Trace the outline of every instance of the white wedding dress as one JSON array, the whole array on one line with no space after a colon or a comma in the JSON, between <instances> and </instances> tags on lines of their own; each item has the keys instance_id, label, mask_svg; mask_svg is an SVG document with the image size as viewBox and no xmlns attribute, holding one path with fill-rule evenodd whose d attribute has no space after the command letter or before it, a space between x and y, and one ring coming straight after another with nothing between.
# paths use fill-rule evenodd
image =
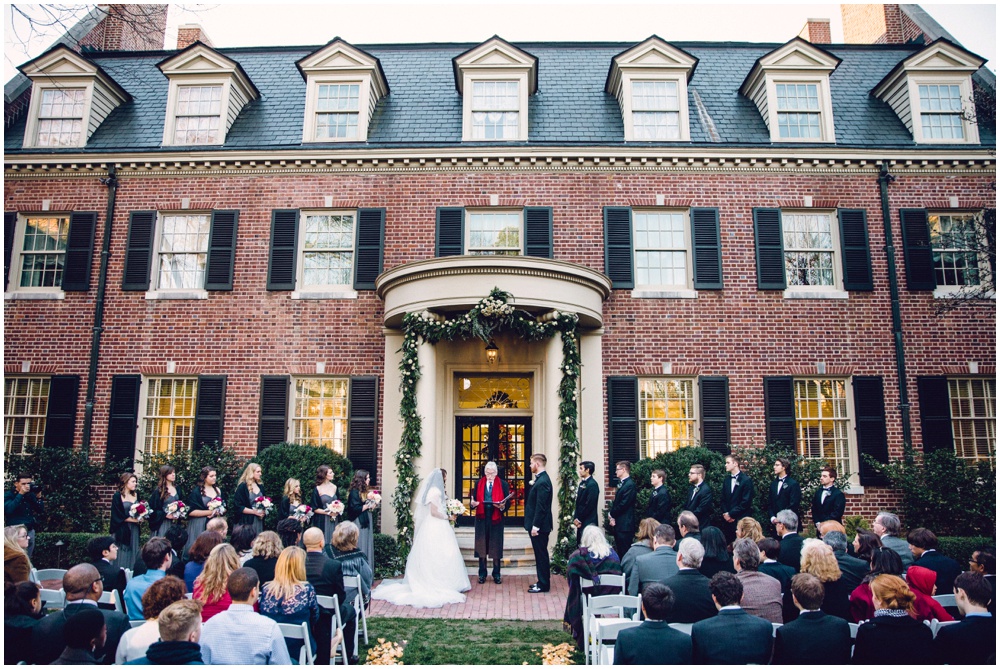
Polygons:
<instances>
[{"instance_id":1,"label":"white wedding dress","mask_svg":"<svg viewBox=\"0 0 1000 669\"><path fill-rule=\"evenodd\" d=\"M471 585L455 534L444 507L444 484L441 471L436 468L423 484L417 496L418 503L415 515L415 531L413 544L408 556L403 580L386 580L372 592L372 599L384 600L396 605L406 605L418 608L438 608L446 604L465 602L466 597L462 593L471 589Z\"/></svg>"}]
</instances>

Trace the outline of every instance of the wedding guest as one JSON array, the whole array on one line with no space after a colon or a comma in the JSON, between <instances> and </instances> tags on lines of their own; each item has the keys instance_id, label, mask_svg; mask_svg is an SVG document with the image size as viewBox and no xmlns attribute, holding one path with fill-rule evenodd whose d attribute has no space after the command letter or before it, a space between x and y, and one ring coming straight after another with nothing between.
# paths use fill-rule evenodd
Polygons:
<instances>
[{"instance_id":1,"label":"wedding guest","mask_svg":"<svg viewBox=\"0 0 1000 669\"><path fill-rule=\"evenodd\" d=\"M4 527L4 561L5 583L17 583L29 580L32 566L27 550L29 543L28 529L23 525L12 525Z\"/></svg>"},{"instance_id":2,"label":"wedding guest","mask_svg":"<svg viewBox=\"0 0 1000 669\"><path fill-rule=\"evenodd\" d=\"M692 538L700 541L701 534L700 529L700 523L697 517L692 511L684 510L678 516L677 523L679 534L681 539L688 538Z\"/></svg>"},{"instance_id":3,"label":"wedding guest","mask_svg":"<svg viewBox=\"0 0 1000 669\"><path fill-rule=\"evenodd\" d=\"M252 556L252 545L254 540L259 533L251 524L237 525L233 529L232 537L230 542L236 553L242 567Z\"/></svg>"},{"instance_id":4,"label":"wedding guest","mask_svg":"<svg viewBox=\"0 0 1000 669\"><path fill-rule=\"evenodd\" d=\"M121 664L145 657L148 647L159 640L160 634L158 619L162 611L170 605L185 598L186 588L180 579L173 576L167 576L152 583L142 596L142 612L144 623L125 632L118 646L115 658L115 664Z\"/></svg>"},{"instance_id":5,"label":"wedding guest","mask_svg":"<svg viewBox=\"0 0 1000 669\"><path fill-rule=\"evenodd\" d=\"M582 597L586 595L592 596L621 593L620 586L601 585L601 577L608 575L622 575L622 569L617 553L608 543L603 530L596 526L590 525L584 528L580 547L569 556L566 572L569 588L563 619L563 628L572 634L577 644L578 649L583 650L586 637L583 628ZM593 587L582 588L581 579L593 581Z\"/></svg>"},{"instance_id":6,"label":"wedding guest","mask_svg":"<svg viewBox=\"0 0 1000 669\"><path fill-rule=\"evenodd\" d=\"M674 549L676 544L676 537L673 529L669 524L658 524L653 533L652 544L653 552L637 557L628 577L627 591L630 596L635 596L644 591L647 586L652 583L664 583L670 578L678 573L677 553Z\"/></svg>"},{"instance_id":7,"label":"wedding guest","mask_svg":"<svg viewBox=\"0 0 1000 669\"><path fill-rule=\"evenodd\" d=\"M103 616L98 609L87 609L66 620L63 630L63 637L66 645L59 657L49 664L56 665L95 665L100 663L95 656L95 650L103 647L107 637L107 627Z\"/></svg>"},{"instance_id":8,"label":"wedding guest","mask_svg":"<svg viewBox=\"0 0 1000 669\"><path fill-rule=\"evenodd\" d=\"M115 568L133 569L139 553L139 521L129 516L130 508L138 501L136 489L138 480L135 474L131 472L122 473L119 479L119 490L112 496L111 509L110 532L114 535L118 550L117 559L112 563Z\"/></svg>"},{"instance_id":9,"label":"wedding guest","mask_svg":"<svg viewBox=\"0 0 1000 669\"><path fill-rule=\"evenodd\" d=\"M869 569L869 564L863 560L847 554L847 541L846 534L840 531L827 531L823 537L823 542L831 547L842 573L846 590L850 593L860 584Z\"/></svg>"},{"instance_id":10,"label":"wedding guest","mask_svg":"<svg viewBox=\"0 0 1000 669\"><path fill-rule=\"evenodd\" d=\"M199 644L202 629L201 620L201 603L195 600L184 599L167 606L158 616L158 625L160 640L150 645L144 657L129 661L128 665L180 665L205 664Z\"/></svg>"},{"instance_id":11,"label":"wedding guest","mask_svg":"<svg viewBox=\"0 0 1000 669\"><path fill-rule=\"evenodd\" d=\"M209 504L217 498L222 499L221 491L216 487L217 479L217 473L215 469L206 466L201 471L197 481L188 498L189 513L187 522L188 534L188 541L184 549L185 555L190 551L191 547L200 534L206 530L209 519L222 515L220 511L221 507L213 510L209 510Z\"/></svg>"},{"instance_id":12,"label":"wedding guest","mask_svg":"<svg viewBox=\"0 0 1000 669\"><path fill-rule=\"evenodd\" d=\"M232 602L232 606L204 624L201 637L201 648L205 663L227 665L290 665L291 660L278 623L254 611L260 592L257 574L251 569L238 568L227 579L227 596Z\"/></svg>"},{"instance_id":13,"label":"wedding guest","mask_svg":"<svg viewBox=\"0 0 1000 669\"><path fill-rule=\"evenodd\" d=\"M859 528L853 541L854 555L870 564L874 549L883 547L881 541L875 533L869 530Z\"/></svg>"},{"instance_id":14,"label":"wedding guest","mask_svg":"<svg viewBox=\"0 0 1000 669\"><path fill-rule=\"evenodd\" d=\"M328 558L324 553L323 533L317 528L307 528L303 534L303 542L307 551L306 562L306 578L315 589L318 596L337 596L343 627L343 640L348 657L354 657L354 634L357 622L357 615L351 602L346 601L346 592L344 588L342 566L338 561ZM332 646L336 638L336 633L331 640L331 622L334 614L320 606L320 621L315 630L318 648L316 660L316 664L329 664Z\"/></svg>"},{"instance_id":15,"label":"wedding guest","mask_svg":"<svg viewBox=\"0 0 1000 669\"><path fill-rule=\"evenodd\" d=\"M993 596L993 590L981 574L969 571L959 575L954 583L956 605L963 617L962 622L939 628L935 641L938 652L937 662L959 665L995 665L996 645L996 622L986 607Z\"/></svg>"},{"instance_id":16,"label":"wedding guest","mask_svg":"<svg viewBox=\"0 0 1000 669\"><path fill-rule=\"evenodd\" d=\"M914 605L915 617L922 622L936 619L942 622L955 620L944 608L940 603L932 598L936 593L936 573L929 569L914 565L905 572L905 579L915 597Z\"/></svg>"},{"instance_id":17,"label":"wedding guest","mask_svg":"<svg viewBox=\"0 0 1000 669\"><path fill-rule=\"evenodd\" d=\"M42 604L39 585L29 581L23 581L16 584L9 582L5 582L4 605L5 622L4 637L4 665L14 665L31 660L32 631L43 616L41 612Z\"/></svg>"},{"instance_id":18,"label":"wedding guest","mask_svg":"<svg viewBox=\"0 0 1000 669\"><path fill-rule=\"evenodd\" d=\"M780 544L778 561L792 568L797 572L800 572L801 552L804 540L802 536L798 534L799 520L794 513L787 509L780 511L777 515L777 521L775 528L779 538Z\"/></svg>"},{"instance_id":19,"label":"wedding guest","mask_svg":"<svg viewBox=\"0 0 1000 669\"><path fill-rule=\"evenodd\" d=\"M763 529L759 522L751 516L747 516L738 521L736 525L736 539L745 538L749 539L755 544L764 538Z\"/></svg>"},{"instance_id":20,"label":"wedding guest","mask_svg":"<svg viewBox=\"0 0 1000 669\"><path fill-rule=\"evenodd\" d=\"M796 573L794 569L777 561L780 553L780 545L777 539L767 537L757 542L757 544L762 554L762 561L757 570L776 579L781 583L781 589L782 593L787 592L792 578Z\"/></svg>"},{"instance_id":21,"label":"wedding guest","mask_svg":"<svg viewBox=\"0 0 1000 669\"><path fill-rule=\"evenodd\" d=\"M846 529L844 525L838 521L834 520L827 520L816 524L817 532L817 538L822 539L826 537L829 532L840 532L846 534Z\"/></svg>"},{"instance_id":22,"label":"wedding guest","mask_svg":"<svg viewBox=\"0 0 1000 669\"><path fill-rule=\"evenodd\" d=\"M825 594L821 609L824 613L847 620L849 616L849 599L851 592L847 589L835 556L831 547L819 540L810 538L805 540L801 554L801 573L808 573L814 575L823 583ZM794 605L790 591L784 595L783 614L786 623L798 617L799 610Z\"/></svg>"},{"instance_id":23,"label":"wedding guest","mask_svg":"<svg viewBox=\"0 0 1000 669\"><path fill-rule=\"evenodd\" d=\"M669 587L676 597L674 606L666 620L670 623L694 623L716 615L717 611L709 588L710 580L698 571L704 556L704 546L698 541L689 537L684 539L676 546L678 572L666 580L663 584Z\"/></svg>"},{"instance_id":24,"label":"wedding guest","mask_svg":"<svg viewBox=\"0 0 1000 669\"><path fill-rule=\"evenodd\" d=\"M849 621L858 623L872 618L875 610L870 583L878 576L883 574L901 576L902 572L902 563L898 554L890 549L882 547L878 547L873 550L870 565L870 570L861 583L851 594L849 600Z\"/></svg>"},{"instance_id":25,"label":"wedding guest","mask_svg":"<svg viewBox=\"0 0 1000 669\"><path fill-rule=\"evenodd\" d=\"M775 632L775 649L772 664L785 665L800 665L825 664L835 666L849 664L851 656L851 634L849 624L845 620L825 614L820 608L825 596L825 589L819 579L811 574L796 574L792 579L791 590L794 604L800 613L796 619L777 628Z\"/></svg>"},{"instance_id":26,"label":"wedding guest","mask_svg":"<svg viewBox=\"0 0 1000 669\"><path fill-rule=\"evenodd\" d=\"M661 523L652 517L647 517L640 521L638 531L635 538L636 539L622 558L621 561L622 570L628 580L631 578L632 571L636 560L639 556L646 555L653 552L653 536L657 526Z\"/></svg>"},{"instance_id":27,"label":"wedding guest","mask_svg":"<svg viewBox=\"0 0 1000 669\"><path fill-rule=\"evenodd\" d=\"M201 602L203 606L202 613L203 622L207 621L215 615L229 608L232 601L226 589L226 584L230 574L240 567L234 550L231 545L223 543L213 548L204 566L202 573L195 579L193 591L193 598Z\"/></svg>"},{"instance_id":28,"label":"wedding guest","mask_svg":"<svg viewBox=\"0 0 1000 669\"><path fill-rule=\"evenodd\" d=\"M370 564L374 564L374 525L371 511L378 506L374 500L369 499L370 485L370 475L366 470L360 469L355 471L349 490L349 494L345 512L346 518L358 524L359 532L358 547L368 558Z\"/></svg>"},{"instance_id":29,"label":"wedding guest","mask_svg":"<svg viewBox=\"0 0 1000 669\"><path fill-rule=\"evenodd\" d=\"M233 498L233 503L237 516L236 525L250 525L258 535L263 530L263 520L266 514L266 510L255 508L255 500L259 497L266 496L261 486L262 474L262 468L258 463L250 462L241 476Z\"/></svg>"},{"instance_id":30,"label":"wedding guest","mask_svg":"<svg viewBox=\"0 0 1000 669\"><path fill-rule=\"evenodd\" d=\"M952 594L954 580L962 571L960 565L953 559L939 552L937 536L930 530L925 528L917 528L908 532L907 541L915 558L913 564L927 568L937 573L936 581L937 595Z\"/></svg>"},{"instance_id":31,"label":"wedding guest","mask_svg":"<svg viewBox=\"0 0 1000 669\"><path fill-rule=\"evenodd\" d=\"M252 557L242 566L254 569L258 576L261 584L265 584L274 578L277 561L283 548L282 540L277 533L272 531L264 531L254 539L252 546Z\"/></svg>"},{"instance_id":32,"label":"wedding guest","mask_svg":"<svg viewBox=\"0 0 1000 669\"><path fill-rule=\"evenodd\" d=\"M703 575L710 579L717 573L722 572L735 573L732 558L726 549L726 541L722 530L712 525L704 529L701 534L701 542L705 549L705 553L700 570Z\"/></svg>"},{"instance_id":33,"label":"wedding guest","mask_svg":"<svg viewBox=\"0 0 1000 669\"><path fill-rule=\"evenodd\" d=\"M307 622L311 630L319 621L319 609L314 588L306 581L305 558L305 551L294 546L283 549L278 559L273 580L262 587L259 605L259 613L279 623L299 624ZM302 640L285 639L289 656L297 658L303 645ZM310 636L311 652L316 655L316 641Z\"/></svg>"},{"instance_id":34,"label":"wedding guest","mask_svg":"<svg viewBox=\"0 0 1000 669\"><path fill-rule=\"evenodd\" d=\"M777 579L759 572L761 554L757 545L747 537L735 540L733 547L733 561L737 577L743 586L743 597L740 605L749 613L778 624L783 623L781 586Z\"/></svg>"},{"instance_id":35,"label":"wedding guest","mask_svg":"<svg viewBox=\"0 0 1000 669\"><path fill-rule=\"evenodd\" d=\"M218 516L209 519L206 525L206 531L217 533L225 542L228 535L228 522L225 517L216 515Z\"/></svg>"},{"instance_id":36,"label":"wedding guest","mask_svg":"<svg viewBox=\"0 0 1000 669\"><path fill-rule=\"evenodd\" d=\"M982 575L985 581L990 588L992 593L988 608L988 612L995 615L995 598L996 586L995 582L996 568L995 548L988 546L982 546L973 552L969 562L969 571Z\"/></svg>"},{"instance_id":37,"label":"wedding guest","mask_svg":"<svg viewBox=\"0 0 1000 669\"><path fill-rule=\"evenodd\" d=\"M882 573L873 579L870 584L875 611L872 619L860 625L856 635L853 663L868 665L917 665L935 663L932 629L912 617L914 596L901 577Z\"/></svg>"},{"instance_id":38,"label":"wedding guest","mask_svg":"<svg viewBox=\"0 0 1000 669\"><path fill-rule=\"evenodd\" d=\"M294 512L295 508L303 503L300 480L293 478L288 478L285 483L281 500L279 504L278 519L279 521L289 517Z\"/></svg>"},{"instance_id":39,"label":"wedding guest","mask_svg":"<svg viewBox=\"0 0 1000 669\"><path fill-rule=\"evenodd\" d=\"M158 482L148 501L153 513L149 520L150 529L153 536L166 536L169 530L179 523L180 514L177 510L170 512L167 508L182 502L179 492L175 486L176 478L176 472L174 467L168 464L160 467L158 474Z\"/></svg>"},{"instance_id":40,"label":"wedding guest","mask_svg":"<svg viewBox=\"0 0 1000 669\"><path fill-rule=\"evenodd\" d=\"M316 471L315 482L310 502L314 512L311 525L321 530L324 535L324 545L328 544L332 535L338 516L332 511L328 509L329 505L337 499L337 486L333 483L334 471L328 465L320 465Z\"/></svg>"},{"instance_id":41,"label":"wedding guest","mask_svg":"<svg viewBox=\"0 0 1000 669\"><path fill-rule=\"evenodd\" d=\"M132 578L127 584L124 594L124 601L130 620L144 620L142 597L152 584L165 577L172 560L172 550L168 541L162 537L153 537L142 547L141 558L147 569L144 574Z\"/></svg>"},{"instance_id":42,"label":"wedding guest","mask_svg":"<svg viewBox=\"0 0 1000 669\"><path fill-rule=\"evenodd\" d=\"M360 576L363 603L366 608L369 602L373 578L372 568L363 552L357 547L359 532L357 527L352 521L342 521L335 530L330 548L329 557L341 563L343 576ZM353 602L358 590L354 588L346 588L345 600L349 602Z\"/></svg>"},{"instance_id":43,"label":"wedding guest","mask_svg":"<svg viewBox=\"0 0 1000 669\"><path fill-rule=\"evenodd\" d=\"M901 525L899 518L894 514L880 510L873 523L872 529L879 537L882 545L895 551L899 554L903 563L904 575L913 563L914 557L905 538L900 537Z\"/></svg>"},{"instance_id":44,"label":"wedding guest","mask_svg":"<svg viewBox=\"0 0 1000 669\"><path fill-rule=\"evenodd\" d=\"M768 621L748 613L740 605L743 595L742 583L733 573L719 572L711 579L709 587L713 602L718 611L717 615L694 623L691 629L694 663L699 664L767 664L771 658L773 643L773 625Z\"/></svg>"},{"instance_id":45,"label":"wedding guest","mask_svg":"<svg viewBox=\"0 0 1000 669\"><path fill-rule=\"evenodd\" d=\"M96 567L101 575L105 591L114 590L120 602L123 598L126 583L125 573L122 569L114 567L113 563L117 557L118 548L113 537L109 535L95 537L88 542L86 548L90 563Z\"/></svg>"},{"instance_id":46,"label":"wedding guest","mask_svg":"<svg viewBox=\"0 0 1000 669\"><path fill-rule=\"evenodd\" d=\"M187 563L185 564L183 576L188 592L193 592L195 579L202 573L205 563L213 549L225 541L217 533L205 531L199 536L189 550Z\"/></svg>"},{"instance_id":47,"label":"wedding guest","mask_svg":"<svg viewBox=\"0 0 1000 669\"><path fill-rule=\"evenodd\" d=\"M690 635L671 628L666 620L674 604L675 598L670 588L658 583L652 583L644 590L641 604L645 621L637 627L622 630L616 640L614 654L614 665L662 665L669 664L688 665L692 663L692 644Z\"/></svg>"},{"instance_id":48,"label":"wedding guest","mask_svg":"<svg viewBox=\"0 0 1000 669\"><path fill-rule=\"evenodd\" d=\"M277 523L276 529L282 543L283 547L299 545L303 532L301 524L297 521L291 518L285 518Z\"/></svg>"},{"instance_id":49,"label":"wedding guest","mask_svg":"<svg viewBox=\"0 0 1000 669\"><path fill-rule=\"evenodd\" d=\"M186 565L182 557L183 553L183 548L187 541L187 529L178 524L174 524L167 532L165 538L170 542L172 551L172 562L167 571L168 575L176 576L183 581L185 573L184 570Z\"/></svg>"}]
</instances>

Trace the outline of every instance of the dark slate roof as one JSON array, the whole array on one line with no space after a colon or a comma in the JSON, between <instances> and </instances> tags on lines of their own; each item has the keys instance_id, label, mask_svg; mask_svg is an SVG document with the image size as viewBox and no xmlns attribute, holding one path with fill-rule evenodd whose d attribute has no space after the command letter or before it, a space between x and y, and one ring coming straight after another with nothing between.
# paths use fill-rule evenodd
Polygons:
<instances>
[{"instance_id":1,"label":"dark slate roof","mask_svg":"<svg viewBox=\"0 0 1000 669\"><path fill-rule=\"evenodd\" d=\"M294 63L320 47L271 47L218 49L243 67L261 93L235 120L222 147L203 147L208 151L332 147L425 148L476 145L462 140L462 103L454 84L452 59L475 44L421 44L413 45L357 45L380 60L392 91L375 109L366 143L301 143L306 85ZM518 43L519 47L538 57L538 92L529 99L529 145L624 145L624 129L617 101L603 90L611 58L633 45L625 43ZM679 42L674 44L700 60L697 70L689 83L690 143L640 143L666 147L696 145L762 147L771 145L768 129L753 102L739 94L739 87L757 59L781 45L774 44ZM918 145L889 106L870 95L870 91L896 64L922 47L913 45L822 45L843 61L830 77L838 148L913 148ZM172 52L94 53L87 55L134 97L114 111L96 131L83 151L176 151L178 147L161 147L168 82L155 65ZM24 125L24 118L5 131L5 153L49 153L53 150L21 150ZM714 142L694 103L696 91L719 136ZM982 146L995 146L995 127L979 125ZM946 149L954 147L919 145L923 149ZM512 144L489 142L489 146Z\"/></svg>"}]
</instances>

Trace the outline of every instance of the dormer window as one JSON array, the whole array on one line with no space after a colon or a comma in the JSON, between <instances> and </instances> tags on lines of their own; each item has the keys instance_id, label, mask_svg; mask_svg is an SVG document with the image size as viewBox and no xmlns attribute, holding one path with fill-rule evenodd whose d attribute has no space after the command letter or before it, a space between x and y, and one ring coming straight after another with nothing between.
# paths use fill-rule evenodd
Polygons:
<instances>
[{"instance_id":1,"label":"dormer window","mask_svg":"<svg viewBox=\"0 0 1000 669\"><path fill-rule=\"evenodd\" d=\"M680 138L680 103L678 93L678 81L632 81L632 127L635 140L667 140Z\"/></svg>"},{"instance_id":2,"label":"dormer window","mask_svg":"<svg viewBox=\"0 0 1000 669\"><path fill-rule=\"evenodd\" d=\"M925 139L945 139L964 140L962 109L961 85L932 84L918 85L922 134Z\"/></svg>"},{"instance_id":3,"label":"dormer window","mask_svg":"<svg viewBox=\"0 0 1000 669\"><path fill-rule=\"evenodd\" d=\"M453 60L456 88L463 98L463 141L526 140L528 136L528 98L537 91L537 58L494 36L482 44L458 56Z\"/></svg>"},{"instance_id":4,"label":"dormer window","mask_svg":"<svg viewBox=\"0 0 1000 669\"><path fill-rule=\"evenodd\" d=\"M780 138L784 139L805 138L818 139L822 138L821 121L821 109L819 99L819 84L810 84L778 83L775 85L777 102L777 118Z\"/></svg>"},{"instance_id":5,"label":"dormer window","mask_svg":"<svg viewBox=\"0 0 1000 669\"><path fill-rule=\"evenodd\" d=\"M85 88L74 88L70 89L41 89L42 100L39 109L36 146L65 147L79 146L81 142L86 92Z\"/></svg>"},{"instance_id":6,"label":"dormer window","mask_svg":"<svg viewBox=\"0 0 1000 669\"><path fill-rule=\"evenodd\" d=\"M219 131L221 123L221 111L222 85L217 86L178 86L177 91L177 106L176 106L173 144L220 144Z\"/></svg>"},{"instance_id":7,"label":"dormer window","mask_svg":"<svg viewBox=\"0 0 1000 669\"><path fill-rule=\"evenodd\" d=\"M315 121L316 129L316 139L357 139L358 133L360 84L319 84L317 92L316 117Z\"/></svg>"},{"instance_id":8,"label":"dormer window","mask_svg":"<svg viewBox=\"0 0 1000 669\"><path fill-rule=\"evenodd\" d=\"M517 139L520 126L519 116L520 108L519 81L475 81L473 83L472 110L473 139Z\"/></svg>"}]
</instances>

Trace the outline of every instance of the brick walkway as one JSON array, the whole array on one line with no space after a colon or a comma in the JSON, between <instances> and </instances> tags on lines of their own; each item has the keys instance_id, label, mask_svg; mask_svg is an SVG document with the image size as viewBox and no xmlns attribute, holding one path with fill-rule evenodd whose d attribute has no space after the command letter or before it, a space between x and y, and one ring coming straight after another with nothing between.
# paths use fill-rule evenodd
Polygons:
<instances>
[{"instance_id":1,"label":"brick walkway","mask_svg":"<svg viewBox=\"0 0 1000 669\"><path fill-rule=\"evenodd\" d=\"M381 600L372 600L369 615L374 617L430 618L439 619L495 619L518 620L562 620L568 591L568 581L563 576L553 575L551 579L551 589L549 593L529 594L526 589L537 579L533 576L513 575L503 577L503 583L498 586L489 579L482 586L476 582L476 575L471 575L472 589L466 593L466 601L461 604L451 604L435 609L421 609L405 606L397 606Z\"/></svg>"}]
</instances>

